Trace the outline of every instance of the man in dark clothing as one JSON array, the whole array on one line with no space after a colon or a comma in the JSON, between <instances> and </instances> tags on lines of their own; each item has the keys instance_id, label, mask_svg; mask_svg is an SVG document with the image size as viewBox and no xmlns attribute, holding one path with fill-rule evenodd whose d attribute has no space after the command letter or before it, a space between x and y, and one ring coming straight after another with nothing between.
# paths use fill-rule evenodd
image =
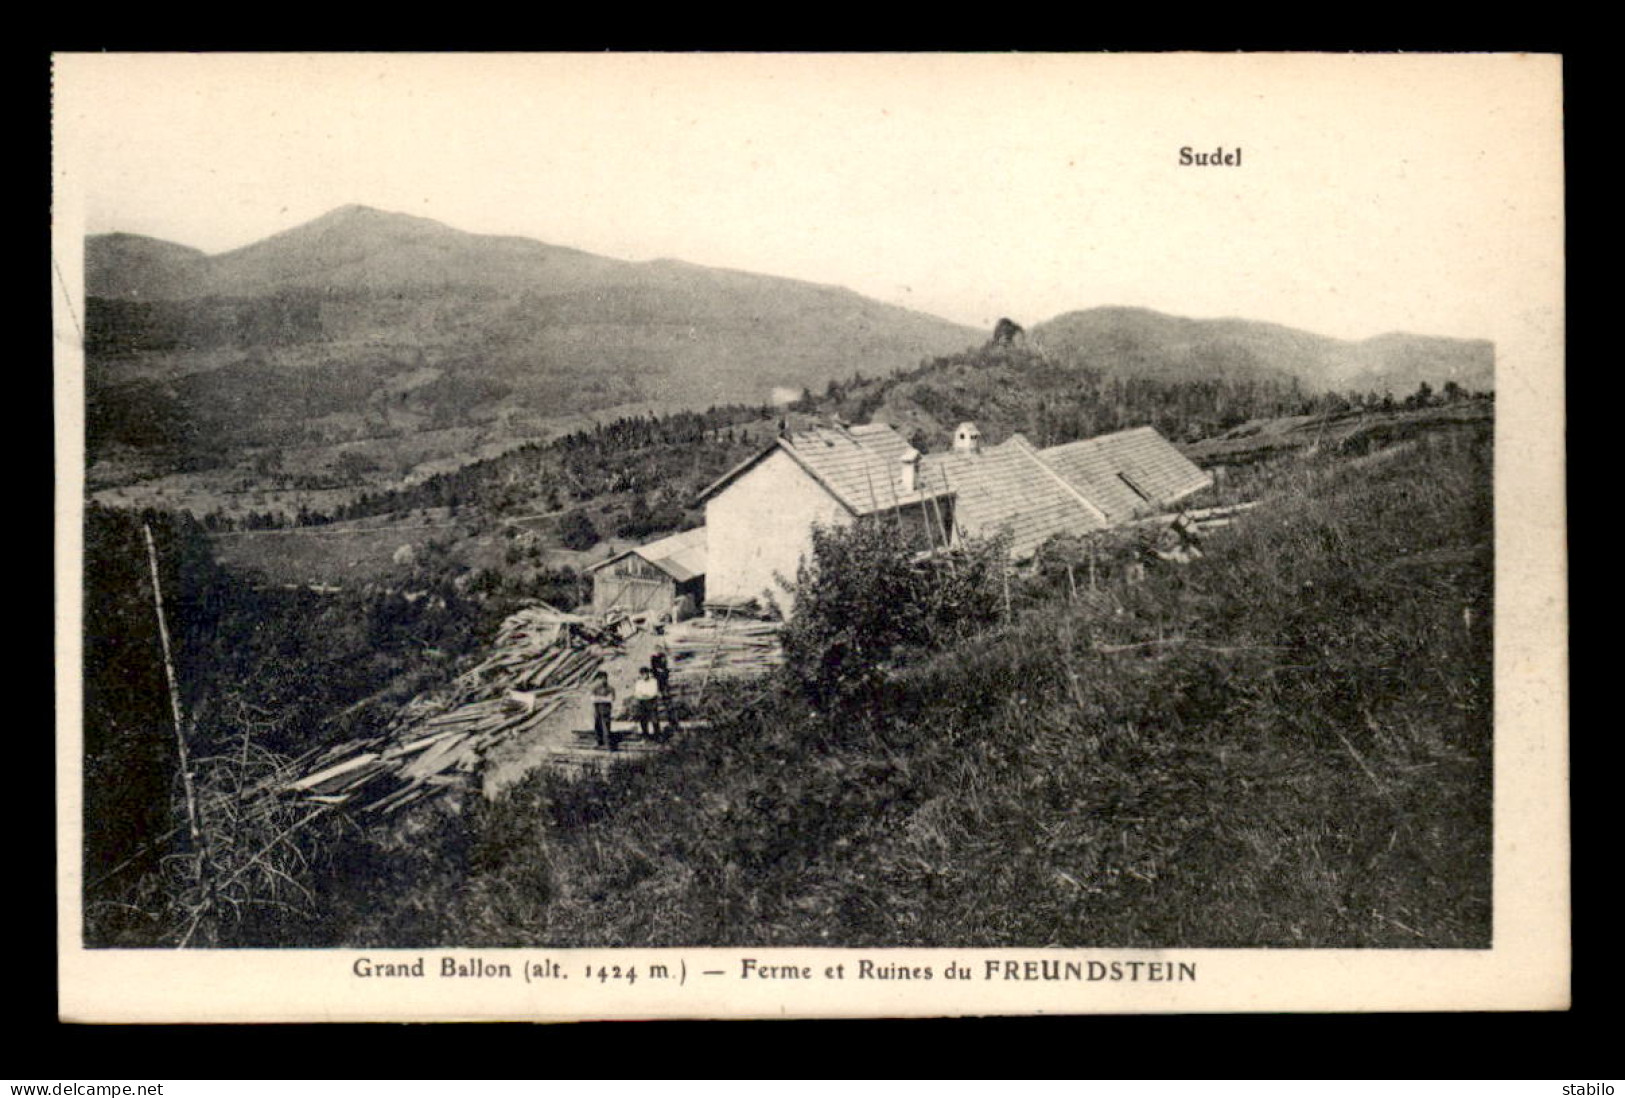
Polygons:
<instances>
[{"instance_id":1,"label":"man in dark clothing","mask_svg":"<svg viewBox=\"0 0 1625 1098\"><path fill-rule=\"evenodd\" d=\"M597 746L613 752L617 750L612 729L612 716L616 696L605 671L599 671L596 675L591 694L594 712L594 728Z\"/></svg>"},{"instance_id":2,"label":"man in dark clothing","mask_svg":"<svg viewBox=\"0 0 1625 1098\"><path fill-rule=\"evenodd\" d=\"M670 668L668 655L663 647L655 650L650 658L649 667L658 686L661 697L665 698L669 693Z\"/></svg>"},{"instance_id":3,"label":"man in dark clothing","mask_svg":"<svg viewBox=\"0 0 1625 1098\"><path fill-rule=\"evenodd\" d=\"M657 737L663 741L668 740L674 732L680 731L675 714L675 706L670 687L670 678L669 653L662 643L650 657L650 670L658 686L658 705L661 727Z\"/></svg>"}]
</instances>

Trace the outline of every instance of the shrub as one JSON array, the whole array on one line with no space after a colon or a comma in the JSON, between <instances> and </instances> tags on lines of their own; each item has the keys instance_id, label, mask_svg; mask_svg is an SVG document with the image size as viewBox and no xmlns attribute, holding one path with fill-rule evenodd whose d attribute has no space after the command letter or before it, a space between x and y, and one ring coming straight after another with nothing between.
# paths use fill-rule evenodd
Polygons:
<instances>
[{"instance_id":1,"label":"shrub","mask_svg":"<svg viewBox=\"0 0 1625 1098\"><path fill-rule=\"evenodd\" d=\"M576 510L571 512L561 520L559 528L559 540L566 548L579 551L591 548L599 539L598 531L584 510Z\"/></svg>"},{"instance_id":2,"label":"shrub","mask_svg":"<svg viewBox=\"0 0 1625 1098\"><path fill-rule=\"evenodd\" d=\"M1003 539L971 541L951 553L923 558L904 531L882 522L860 522L846 528L815 527L811 555L803 561L792 587L796 600L795 612L783 635L787 670L796 688L819 710L865 708L878 699L888 663L910 649L932 649L997 618L1000 584L1007 555Z\"/></svg>"}]
</instances>

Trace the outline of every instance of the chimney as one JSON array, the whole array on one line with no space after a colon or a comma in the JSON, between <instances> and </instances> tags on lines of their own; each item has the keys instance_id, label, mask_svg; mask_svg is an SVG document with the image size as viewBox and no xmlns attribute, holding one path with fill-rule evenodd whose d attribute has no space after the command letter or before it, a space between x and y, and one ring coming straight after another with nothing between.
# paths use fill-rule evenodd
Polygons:
<instances>
[{"instance_id":1,"label":"chimney","mask_svg":"<svg viewBox=\"0 0 1625 1098\"><path fill-rule=\"evenodd\" d=\"M900 457L900 490L905 493L912 493L918 490L918 469L921 456L918 450L910 446Z\"/></svg>"},{"instance_id":2,"label":"chimney","mask_svg":"<svg viewBox=\"0 0 1625 1098\"><path fill-rule=\"evenodd\" d=\"M974 454L979 453L981 448L981 433L973 422L966 421L960 424L956 431L953 446L954 452Z\"/></svg>"}]
</instances>

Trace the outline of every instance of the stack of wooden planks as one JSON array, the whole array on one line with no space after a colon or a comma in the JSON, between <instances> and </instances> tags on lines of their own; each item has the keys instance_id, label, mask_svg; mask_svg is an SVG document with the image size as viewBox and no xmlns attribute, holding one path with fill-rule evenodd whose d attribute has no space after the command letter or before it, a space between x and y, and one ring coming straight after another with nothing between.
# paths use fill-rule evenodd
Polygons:
<instances>
[{"instance_id":1,"label":"stack of wooden planks","mask_svg":"<svg viewBox=\"0 0 1625 1098\"><path fill-rule=\"evenodd\" d=\"M1184 512L1185 517L1195 524L1196 529L1201 532L1226 527L1234 523L1239 516L1259 506L1259 501L1251 501Z\"/></svg>"},{"instance_id":2,"label":"stack of wooden planks","mask_svg":"<svg viewBox=\"0 0 1625 1098\"><path fill-rule=\"evenodd\" d=\"M404 707L382 735L337 744L305 760L300 777L286 784L285 792L319 804L344 805L366 812L389 813L452 787L465 785L479 769L485 754L499 743L538 728L590 680L607 653L600 646L582 642L576 629L582 620L542 605L521 610L501 623L491 654L437 693L418 697Z\"/></svg>"},{"instance_id":3,"label":"stack of wooden planks","mask_svg":"<svg viewBox=\"0 0 1625 1098\"><path fill-rule=\"evenodd\" d=\"M705 617L667 626L664 638L669 652L674 685L681 687L719 676L765 674L783 663L783 655L779 637L780 623L738 618L717 618Z\"/></svg>"}]
</instances>

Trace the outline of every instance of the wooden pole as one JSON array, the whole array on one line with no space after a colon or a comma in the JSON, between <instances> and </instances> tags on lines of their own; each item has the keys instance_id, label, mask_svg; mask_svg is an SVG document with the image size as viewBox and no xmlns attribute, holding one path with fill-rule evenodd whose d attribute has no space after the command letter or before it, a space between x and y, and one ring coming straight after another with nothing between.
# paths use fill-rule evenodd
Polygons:
<instances>
[{"instance_id":1,"label":"wooden pole","mask_svg":"<svg viewBox=\"0 0 1625 1098\"><path fill-rule=\"evenodd\" d=\"M871 471L865 463L865 475L868 486L869 497L871 505L871 514L876 514L881 511L875 490ZM900 519L894 508L892 512L892 523L895 530L900 530ZM884 521L882 518L876 521Z\"/></svg>"},{"instance_id":2,"label":"wooden pole","mask_svg":"<svg viewBox=\"0 0 1625 1098\"><path fill-rule=\"evenodd\" d=\"M718 626L716 641L713 647L712 657L702 678L695 704L698 705L703 699L713 672L721 656L723 644L723 637L734 606L731 602L725 606L723 616Z\"/></svg>"},{"instance_id":3,"label":"wooden pole","mask_svg":"<svg viewBox=\"0 0 1625 1098\"><path fill-rule=\"evenodd\" d=\"M931 500L928 496L920 505L920 513L931 555L934 559L938 554L937 541L931 517Z\"/></svg>"},{"instance_id":4,"label":"wooden pole","mask_svg":"<svg viewBox=\"0 0 1625 1098\"><path fill-rule=\"evenodd\" d=\"M1070 597L1071 601L1075 602L1077 598L1077 589L1075 579L1073 565L1067 564L1067 574L1069 582Z\"/></svg>"},{"instance_id":5,"label":"wooden pole","mask_svg":"<svg viewBox=\"0 0 1625 1098\"><path fill-rule=\"evenodd\" d=\"M950 535L942 518L941 511L937 504L936 495L927 495L925 516L928 528L932 535L933 547L937 540L937 535L940 531L944 551L950 550Z\"/></svg>"},{"instance_id":6,"label":"wooden pole","mask_svg":"<svg viewBox=\"0 0 1625 1098\"><path fill-rule=\"evenodd\" d=\"M932 509L939 527L945 549L951 549L955 548L954 532L943 518L943 513L946 509L946 505L939 506L934 495L931 500ZM951 494L951 486L948 481L945 465L940 471L944 496ZM957 573L957 566L955 555L950 553L948 557L950 571ZM958 540L963 544L963 537Z\"/></svg>"},{"instance_id":7,"label":"wooden pole","mask_svg":"<svg viewBox=\"0 0 1625 1098\"><path fill-rule=\"evenodd\" d=\"M189 751L184 730L183 716L172 659L170 642L163 602L156 546L149 524L142 523L148 554L162 654L186 804L189 833L194 848L201 850L203 843L190 765ZM200 878L203 866L200 858L197 868Z\"/></svg>"}]
</instances>

